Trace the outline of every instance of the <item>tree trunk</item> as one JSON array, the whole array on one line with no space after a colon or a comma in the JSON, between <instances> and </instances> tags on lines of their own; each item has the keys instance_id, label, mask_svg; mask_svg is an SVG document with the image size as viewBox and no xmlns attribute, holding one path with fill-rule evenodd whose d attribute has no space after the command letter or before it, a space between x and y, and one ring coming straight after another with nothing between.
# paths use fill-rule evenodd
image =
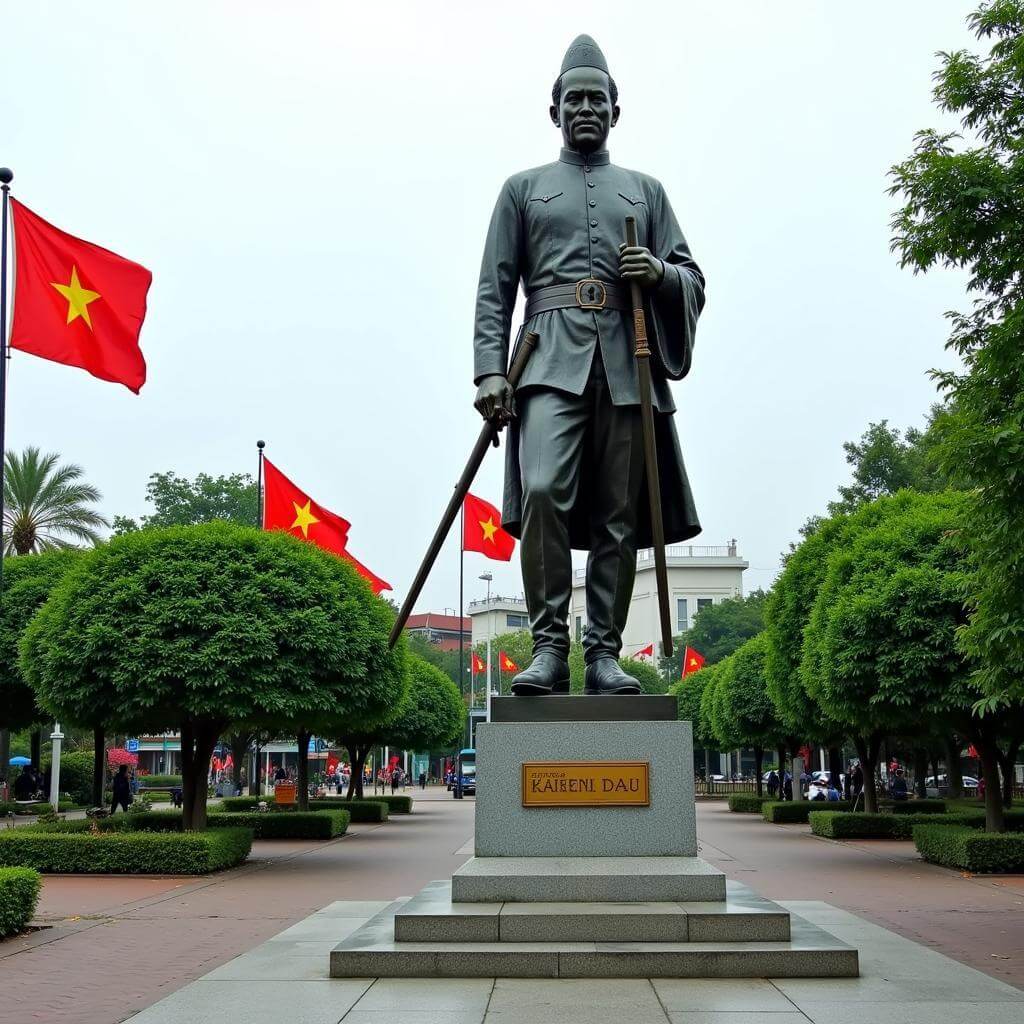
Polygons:
<instances>
[{"instance_id":1,"label":"tree trunk","mask_svg":"<svg viewBox=\"0 0 1024 1024\"><path fill-rule=\"evenodd\" d=\"M219 727L208 722L197 723L186 719L181 728L181 742L183 789L183 829L199 831L205 830L207 817L206 806L209 764L219 735Z\"/></svg>"},{"instance_id":2,"label":"tree trunk","mask_svg":"<svg viewBox=\"0 0 1024 1024\"><path fill-rule=\"evenodd\" d=\"M979 752L980 756L985 787L986 832L1000 833L1005 831L1005 821L999 767L999 757L995 744L982 740L977 740L975 744Z\"/></svg>"},{"instance_id":3,"label":"tree trunk","mask_svg":"<svg viewBox=\"0 0 1024 1024\"><path fill-rule=\"evenodd\" d=\"M253 733L236 733L231 735L229 739L232 758L232 778L233 790L231 796L240 791L242 783L242 771L243 761L247 757L250 743Z\"/></svg>"},{"instance_id":4,"label":"tree trunk","mask_svg":"<svg viewBox=\"0 0 1024 1024\"><path fill-rule=\"evenodd\" d=\"M861 764L863 776L864 809L866 813L873 814L878 813L878 799L876 783L876 772L881 739L877 736L855 736L854 741Z\"/></svg>"},{"instance_id":5,"label":"tree trunk","mask_svg":"<svg viewBox=\"0 0 1024 1024\"><path fill-rule=\"evenodd\" d=\"M41 767L42 728L36 728L31 732L30 739L30 757L32 766L39 771Z\"/></svg>"},{"instance_id":6,"label":"tree trunk","mask_svg":"<svg viewBox=\"0 0 1024 1024\"><path fill-rule=\"evenodd\" d=\"M919 798L925 798L927 794L926 791L926 779L928 767L928 751L922 747L916 747L913 752L914 762L914 790Z\"/></svg>"},{"instance_id":7,"label":"tree trunk","mask_svg":"<svg viewBox=\"0 0 1024 1024\"><path fill-rule=\"evenodd\" d=\"M308 811L309 807L308 778L309 780L308 749L309 741L312 734L309 729L300 729L297 733L298 755L297 778L296 782L298 811Z\"/></svg>"},{"instance_id":8,"label":"tree trunk","mask_svg":"<svg viewBox=\"0 0 1024 1024\"><path fill-rule=\"evenodd\" d=\"M10 731L7 729L0 729L0 783L6 783L9 777L10 741Z\"/></svg>"},{"instance_id":9,"label":"tree trunk","mask_svg":"<svg viewBox=\"0 0 1024 1024\"><path fill-rule=\"evenodd\" d=\"M259 735L257 734L254 740L253 746L251 768L249 779L248 791L250 796L261 796L260 781L261 783L262 762Z\"/></svg>"},{"instance_id":10,"label":"tree trunk","mask_svg":"<svg viewBox=\"0 0 1024 1024\"><path fill-rule=\"evenodd\" d=\"M951 799L962 799L964 794L963 779L961 763L961 743L959 735L953 734L946 737L945 743L946 749L946 771L948 791L947 795Z\"/></svg>"},{"instance_id":11,"label":"tree trunk","mask_svg":"<svg viewBox=\"0 0 1024 1024\"><path fill-rule=\"evenodd\" d=\"M105 758L105 729L97 726L94 730L94 751L92 793L92 803L94 807L104 806Z\"/></svg>"},{"instance_id":12,"label":"tree trunk","mask_svg":"<svg viewBox=\"0 0 1024 1024\"><path fill-rule=\"evenodd\" d=\"M755 762L756 794L759 797L763 795L763 784L762 780L763 770L764 748L760 746L754 746Z\"/></svg>"},{"instance_id":13,"label":"tree trunk","mask_svg":"<svg viewBox=\"0 0 1024 1024\"><path fill-rule=\"evenodd\" d=\"M1011 742L1005 752L997 752L1002 779L1002 801L1004 809L1011 809L1013 802L1014 772L1020 741L1016 740Z\"/></svg>"},{"instance_id":14,"label":"tree trunk","mask_svg":"<svg viewBox=\"0 0 1024 1024\"><path fill-rule=\"evenodd\" d=\"M362 784L364 768L368 750L343 741L342 744L348 752L350 764L350 779L347 794L347 799L363 799L363 788Z\"/></svg>"},{"instance_id":15,"label":"tree trunk","mask_svg":"<svg viewBox=\"0 0 1024 1024\"><path fill-rule=\"evenodd\" d=\"M841 777L843 773L842 753L838 747L834 746L827 747L830 778L833 787L842 794L842 782Z\"/></svg>"}]
</instances>

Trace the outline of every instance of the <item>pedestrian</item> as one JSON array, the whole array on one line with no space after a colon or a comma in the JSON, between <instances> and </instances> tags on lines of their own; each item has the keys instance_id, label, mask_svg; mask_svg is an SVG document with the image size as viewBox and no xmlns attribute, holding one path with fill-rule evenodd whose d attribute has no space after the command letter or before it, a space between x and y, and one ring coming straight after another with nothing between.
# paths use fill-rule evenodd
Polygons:
<instances>
[{"instance_id":1,"label":"pedestrian","mask_svg":"<svg viewBox=\"0 0 1024 1024\"><path fill-rule=\"evenodd\" d=\"M419 778L419 783L421 790L425 790L427 783L427 775L425 771L421 771Z\"/></svg>"},{"instance_id":2,"label":"pedestrian","mask_svg":"<svg viewBox=\"0 0 1024 1024\"><path fill-rule=\"evenodd\" d=\"M277 765L274 775L274 779L275 783L287 780L288 774L283 765Z\"/></svg>"},{"instance_id":3,"label":"pedestrian","mask_svg":"<svg viewBox=\"0 0 1024 1024\"><path fill-rule=\"evenodd\" d=\"M391 777L391 792L393 796L402 780L402 769L396 767L396 768L392 770Z\"/></svg>"},{"instance_id":4,"label":"pedestrian","mask_svg":"<svg viewBox=\"0 0 1024 1024\"><path fill-rule=\"evenodd\" d=\"M132 801L132 797L127 765L121 764L113 779L112 786L112 795L111 816L115 813L119 804L126 813Z\"/></svg>"},{"instance_id":5,"label":"pedestrian","mask_svg":"<svg viewBox=\"0 0 1024 1024\"><path fill-rule=\"evenodd\" d=\"M782 800L793 801L793 778L791 773L787 770L785 770L783 775L782 791L783 793Z\"/></svg>"},{"instance_id":6,"label":"pedestrian","mask_svg":"<svg viewBox=\"0 0 1024 1024\"><path fill-rule=\"evenodd\" d=\"M852 773L852 793L855 800L859 797L863 789L864 781L863 769L859 761L855 766Z\"/></svg>"},{"instance_id":7,"label":"pedestrian","mask_svg":"<svg viewBox=\"0 0 1024 1024\"><path fill-rule=\"evenodd\" d=\"M841 794L834 784L830 779L827 785L827 800L831 802L838 802L841 798Z\"/></svg>"},{"instance_id":8,"label":"pedestrian","mask_svg":"<svg viewBox=\"0 0 1024 1024\"><path fill-rule=\"evenodd\" d=\"M767 784L769 797L773 800L777 797L780 786L780 782L778 774L773 768L769 773Z\"/></svg>"},{"instance_id":9,"label":"pedestrian","mask_svg":"<svg viewBox=\"0 0 1024 1024\"><path fill-rule=\"evenodd\" d=\"M907 782L902 769L897 769L896 773L891 783L890 789L893 800L898 801L906 801L909 795Z\"/></svg>"}]
</instances>

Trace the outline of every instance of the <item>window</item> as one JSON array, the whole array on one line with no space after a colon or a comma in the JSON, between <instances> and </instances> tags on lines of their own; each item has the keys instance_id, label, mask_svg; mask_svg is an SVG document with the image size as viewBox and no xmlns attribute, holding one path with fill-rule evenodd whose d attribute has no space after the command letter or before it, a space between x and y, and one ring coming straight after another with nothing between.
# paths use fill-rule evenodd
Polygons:
<instances>
[{"instance_id":1,"label":"window","mask_svg":"<svg viewBox=\"0 0 1024 1024\"><path fill-rule=\"evenodd\" d=\"M697 598L697 604L696 613L698 613L705 608L710 607L713 603L713 598Z\"/></svg>"},{"instance_id":2,"label":"window","mask_svg":"<svg viewBox=\"0 0 1024 1024\"><path fill-rule=\"evenodd\" d=\"M578 642L582 636L582 618L578 614L575 618L575 638Z\"/></svg>"},{"instance_id":3,"label":"window","mask_svg":"<svg viewBox=\"0 0 1024 1024\"><path fill-rule=\"evenodd\" d=\"M687 598L677 598L677 632L681 633L686 631L689 627L688 619Z\"/></svg>"},{"instance_id":4,"label":"window","mask_svg":"<svg viewBox=\"0 0 1024 1024\"><path fill-rule=\"evenodd\" d=\"M512 629L524 629L528 627L528 621L527 616L520 614L506 614L506 627Z\"/></svg>"}]
</instances>

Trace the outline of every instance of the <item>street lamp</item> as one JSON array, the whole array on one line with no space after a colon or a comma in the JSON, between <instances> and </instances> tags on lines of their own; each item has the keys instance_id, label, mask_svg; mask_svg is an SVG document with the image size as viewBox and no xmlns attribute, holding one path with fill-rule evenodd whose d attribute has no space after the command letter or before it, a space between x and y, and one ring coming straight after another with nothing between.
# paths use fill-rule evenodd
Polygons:
<instances>
[{"instance_id":1,"label":"street lamp","mask_svg":"<svg viewBox=\"0 0 1024 1024\"><path fill-rule=\"evenodd\" d=\"M490 604L490 587L493 577L489 571L478 576L480 580L485 581L487 585L487 594L486 601L488 612L488 625L486 659L486 684L487 688L485 721L489 722L491 717L491 642L492 627Z\"/></svg>"}]
</instances>

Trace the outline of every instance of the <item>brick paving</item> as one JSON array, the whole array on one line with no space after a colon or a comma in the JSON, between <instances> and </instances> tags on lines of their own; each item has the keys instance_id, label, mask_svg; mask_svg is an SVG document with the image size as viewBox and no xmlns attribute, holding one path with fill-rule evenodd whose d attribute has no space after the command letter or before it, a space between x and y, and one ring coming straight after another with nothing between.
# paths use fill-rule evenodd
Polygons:
<instances>
[{"instance_id":1,"label":"brick paving","mask_svg":"<svg viewBox=\"0 0 1024 1024\"><path fill-rule=\"evenodd\" d=\"M71 1024L115 1024L335 900L380 900L413 893L429 880L447 877L468 855L464 848L472 833L473 800L454 801L441 789L417 799L415 815L393 817L384 825L354 825L349 835L330 842L257 842L248 865L204 879L51 876L45 879L37 923L44 929L0 944L0 1002L3 1020ZM834 843L813 838L805 826L770 826L755 816L729 814L722 803L698 805L698 829L704 857L769 898L825 900L1024 989L1024 877L969 877L920 863L910 843L876 842Z\"/></svg>"}]
</instances>

